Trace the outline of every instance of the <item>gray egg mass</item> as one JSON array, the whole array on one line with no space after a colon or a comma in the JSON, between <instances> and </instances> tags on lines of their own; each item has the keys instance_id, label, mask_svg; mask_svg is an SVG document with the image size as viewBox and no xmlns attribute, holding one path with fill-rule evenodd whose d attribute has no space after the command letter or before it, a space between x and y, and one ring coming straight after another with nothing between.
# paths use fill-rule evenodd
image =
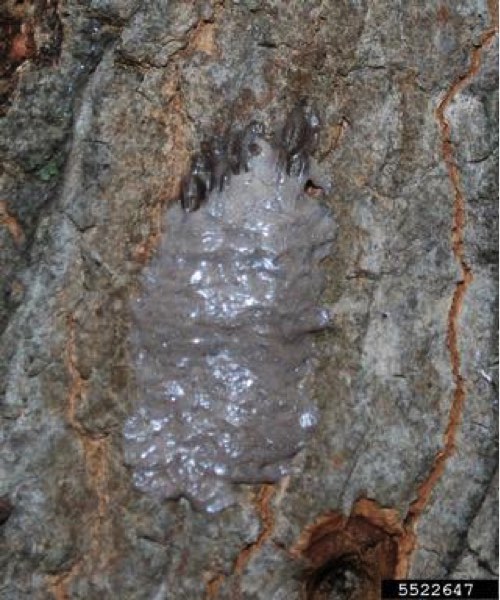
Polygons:
<instances>
[{"instance_id":1,"label":"gray egg mass","mask_svg":"<svg viewBox=\"0 0 500 600\"><path fill-rule=\"evenodd\" d=\"M187 215L177 204L166 211L162 241L149 266L143 270L141 293L133 299L130 350L138 390L135 411L126 422L124 429L125 461L132 467L135 487L163 498L187 497L196 508L214 513L234 503L234 483L274 482L290 471L291 460L306 443L319 417L308 390L314 355L313 333L330 326L330 312L319 304L325 280L319 263L330 251L335 227L330 209L303 193L304 178L290 177L278 167L278 152L266 142L259 140L260 152L250 158L249 171L234 175L224 191L214 190L200 209Z\"/></svg>"}]
</instances>

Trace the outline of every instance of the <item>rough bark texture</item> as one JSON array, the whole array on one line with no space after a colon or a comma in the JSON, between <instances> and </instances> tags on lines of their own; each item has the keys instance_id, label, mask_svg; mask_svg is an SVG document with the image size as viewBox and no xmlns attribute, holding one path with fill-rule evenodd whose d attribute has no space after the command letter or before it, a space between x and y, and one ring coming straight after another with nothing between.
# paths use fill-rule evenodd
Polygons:
<instances>
[{"instance_id":1,"label":"rough bark texture","mask_svg":"<svg viewBox=\"0 0 500 600\"><path fill-rule=\"evenodd\" d=\"M0 5L0 274L1 373L0 596L6 599L212 599L377 598L380 576L446 577L496 577L497 573L497 367L495 354L497 323L497 7L494 0L430 0L426 2L241 0L237 1L42 0L6 1ZM240 486L240 504L212 517L194 511L186 500L159 502L135 490L123 461L122 430L136 394L127 347L129 300L142 270L162 234L160 223L165 206L178 197L180 178L201 138L259 117L272 127L304 95L314 100L323 113L324 125L318 157L335 182L327 199L339 228L328 268L327 302L334 307L336 327L319 338L322 360L314 385L322 419L312 442L294 459L301 472L274 485Z\"/></svg>"}]
</instances>

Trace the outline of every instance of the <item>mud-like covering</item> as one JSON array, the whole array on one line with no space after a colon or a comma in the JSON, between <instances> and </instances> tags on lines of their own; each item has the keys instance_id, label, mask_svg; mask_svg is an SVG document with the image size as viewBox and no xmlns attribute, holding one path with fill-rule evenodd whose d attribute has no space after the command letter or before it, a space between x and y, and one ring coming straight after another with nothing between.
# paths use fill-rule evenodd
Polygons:
<instances>
[{"instance_id":1,"label":"mud-like covering","mask_svg":"<svg viewBox=\"0 0 500 600\"><path fill-rule=\"evenodd\" d=\"M166 498L186 497L198 508L215 513L233 503L232 483L274 482L290 471L291 460L304 445L318 420L317 410L308 392L308 381L314 364L314 333L330 326L331 316L319 300L325 283L320 262L330 253L335 226L329 208L303 193L306 176L292 177L278 168L278 152L266 142L259 140L260 154L251 158L249 171L234 176L222 192L214 191L198 211L186 215L178 204L166 211L162 241L149 266L143 272L141 294L133 299L130 344L138 391L136 409L124 427L126 462L132 466L136 488Z\"/></svg>"}]
</instances>

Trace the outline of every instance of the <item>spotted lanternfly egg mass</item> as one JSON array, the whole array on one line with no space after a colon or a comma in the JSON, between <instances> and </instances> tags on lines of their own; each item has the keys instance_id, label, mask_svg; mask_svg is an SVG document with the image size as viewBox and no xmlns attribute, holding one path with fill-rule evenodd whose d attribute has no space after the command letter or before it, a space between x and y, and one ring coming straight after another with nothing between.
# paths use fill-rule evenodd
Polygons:
<instances>
[{"instance_id":1,"label":"spotted lanternfly egg mass","mask_svg":"<svg viewBox=\"0 0 500 600\"><path fill-rule=\"evenodd\" d=\"M291 459L303 448L318 420L318 412L308 390L314 362L314 333L331 325L330 312L319 304L325 281L320 262L330 253L335 225L329 208L303 193L307 173L288 174L279 150L262 139L252 139L259 149L245 156L246 165L221 189L216 185L196 211L187 213L178 204L165 211L163 239L149 266L144 269L140 294L133 299L130 347L137 388L137 405L124 426L125 459L132 468L135 487L163 498L187 497L196 508L217 513L234 502L234 484L276 481L290 471Z\"/></svg>"}]
</instances>

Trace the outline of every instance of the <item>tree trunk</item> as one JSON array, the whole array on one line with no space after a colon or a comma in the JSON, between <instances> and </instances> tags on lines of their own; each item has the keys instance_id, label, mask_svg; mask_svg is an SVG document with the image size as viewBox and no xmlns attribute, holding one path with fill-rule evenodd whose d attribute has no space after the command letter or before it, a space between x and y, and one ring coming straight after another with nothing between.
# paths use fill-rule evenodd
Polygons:
<instances>
[{"instance_id":1,"label":"tree trunk","mask_svg":"<svg viewBox=\"0 0 500 600\"><path fill-rule=\"evenodd\" d=\"M497 232L498 122L497 107L498 13L496 1L410 2L242 0L238 1L36 0L21 3L7 0L0 7L0 143L1 364L0 595L7 600L56 599L378 599L380 578L497 578ZM333 324L313 338L317 356L309 392L319 415L318 425L301 450L289 457L283 477L256 476L255 481L229 482L236 501L222 511L206 514L186 493L155 495L134 486L134 470L125 458L124 426L144 400L139 366L131 357L131 305L159 248L169 248L165 225L170 205L178 205L182 178L201 142L241 128L255 118L265 124L269 142L282 144L283 122L303 98L321 114L320 138L311 160L333 185L308 181L305 197L326 207L335 220L335 237L328 256L320 262L327 285L320 302L333 314ZM272 417L277 433L288 415L285 401L282 420Z\"/></svg>"}]
</instances>

